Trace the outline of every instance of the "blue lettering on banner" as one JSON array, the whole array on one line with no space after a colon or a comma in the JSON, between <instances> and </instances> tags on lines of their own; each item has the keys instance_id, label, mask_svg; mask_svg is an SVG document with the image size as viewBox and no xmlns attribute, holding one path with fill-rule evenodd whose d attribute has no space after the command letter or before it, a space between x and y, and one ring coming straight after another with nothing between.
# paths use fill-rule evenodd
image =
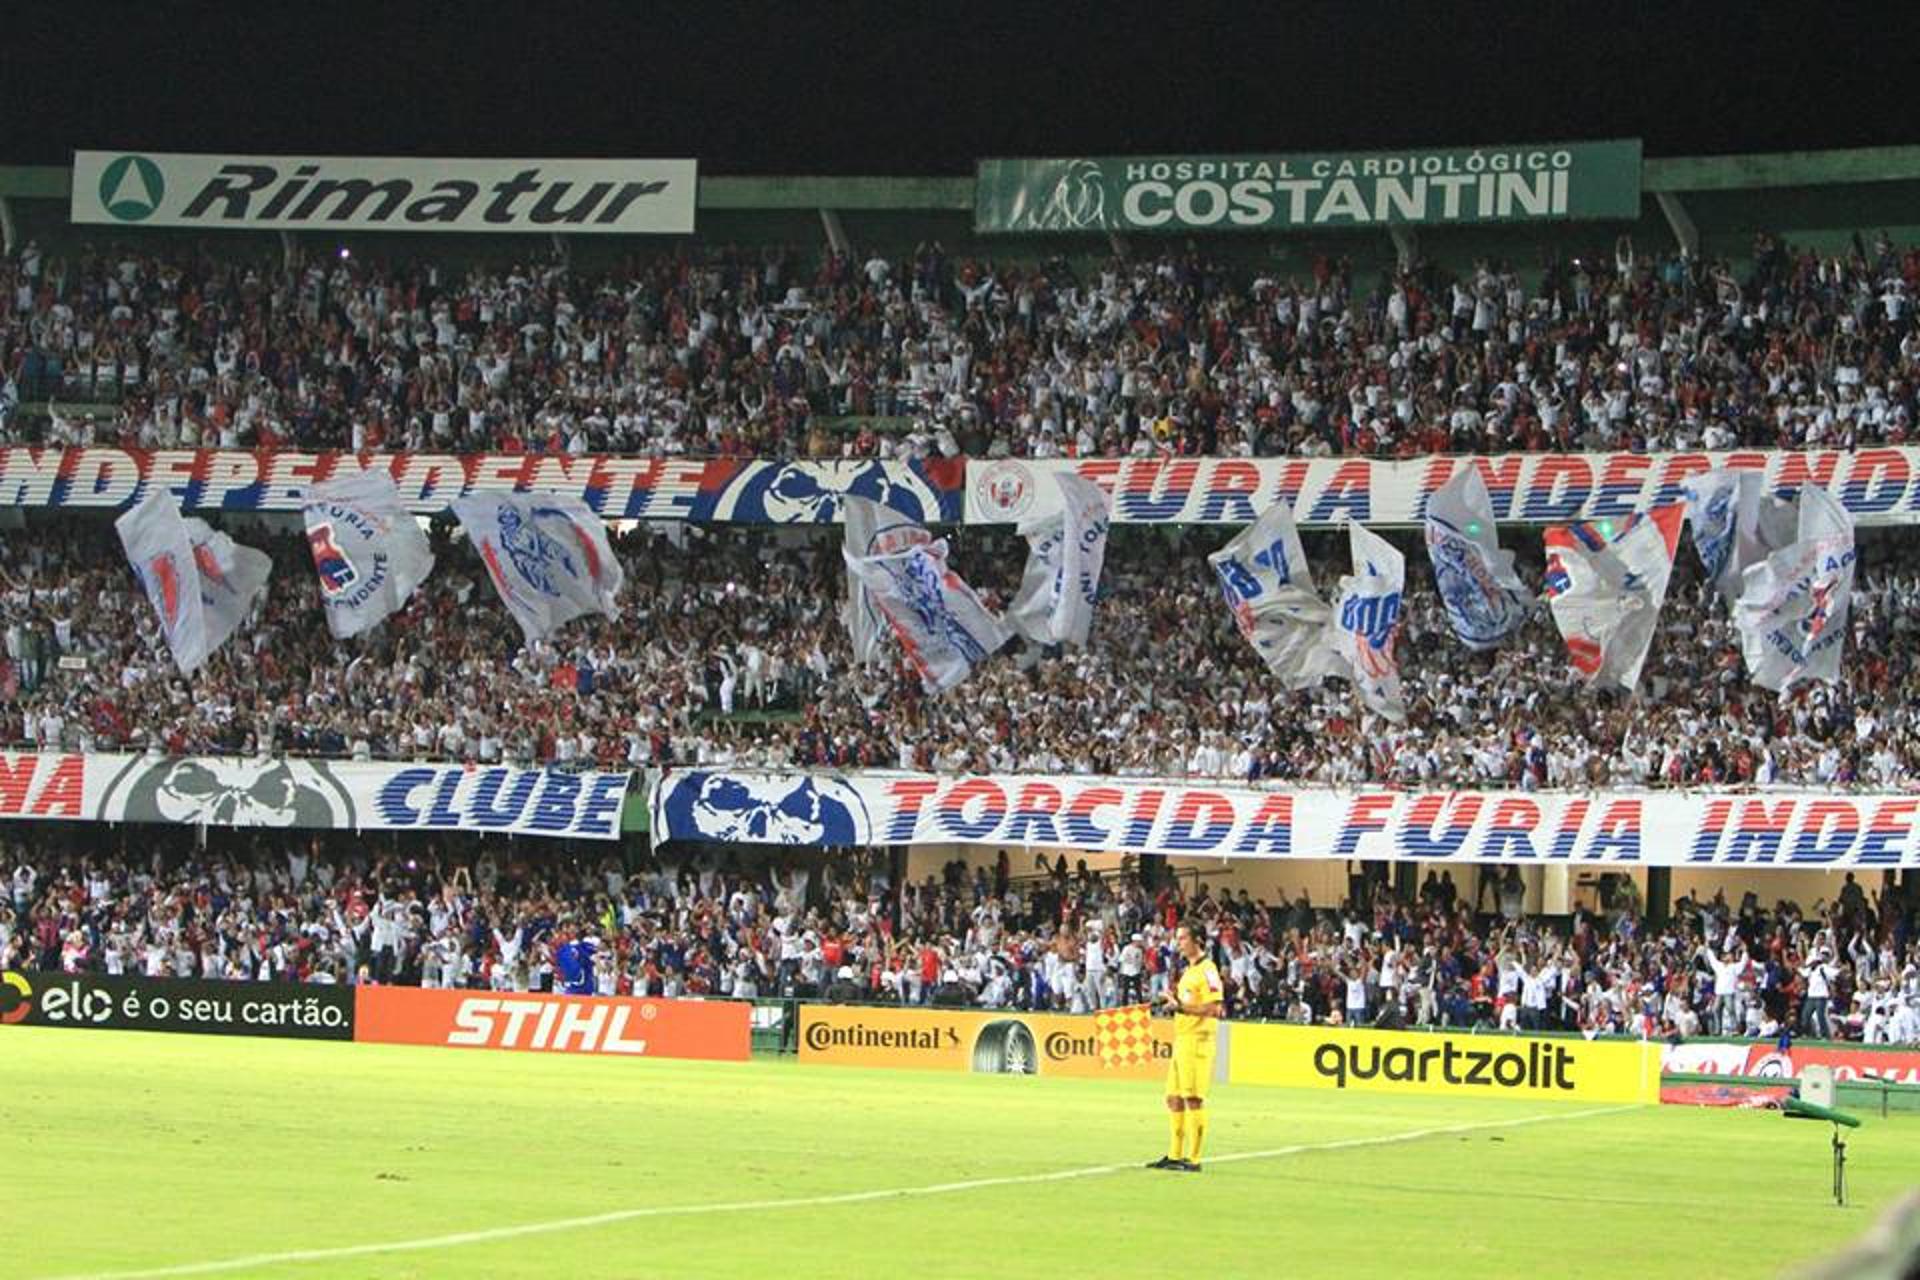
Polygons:
<instances>
[{"instance_id":1,"label":"blue lettering on banner","mask_svg":"<svg viewBox=\"0 0 1920 1280\"><path fill-rule=\"evenodd\" d=\"M383 785L378 796L377 807L387 827L411 827L420 825L420 813L409 804L412 793L433 780L435 771L427 768L412 768L399 771Z\"/></svg>"},{"instance_id":2,"label":"blue lettering on banner","mask_svg":"<svg viewBox=\"0 0 1920 1280\"><path fill-rule=\"evenodd\" d=\"M456 765L399 769L382 783L372 804L377 820L364 825L380 829L515 830L533 834L616 838L629 778L619 773L579 774L498 766L476 771Z\"/></svg>"}]
</instances>

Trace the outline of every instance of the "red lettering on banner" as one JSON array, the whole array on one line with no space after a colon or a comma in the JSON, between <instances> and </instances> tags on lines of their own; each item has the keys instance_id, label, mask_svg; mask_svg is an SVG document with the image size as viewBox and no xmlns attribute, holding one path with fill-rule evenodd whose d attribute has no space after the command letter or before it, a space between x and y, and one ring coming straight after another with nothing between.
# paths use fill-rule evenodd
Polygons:
<instances>
[{"instance_id":1,"label":"red lettering on banner","mask_svg":"<svg viewBox=\"0 0 1920 1280\"><path fill-rule=\"evenodd\" d=\"M1777 488L1797 489L1810 482L1824 488L1829 487L1840 456L1831 452L1816 454L1793 452L1783 455L1779 474L1775 483Z\"/></svg>"},{"instance_id":2,"label":"red lettering on banner","mask_svg":"<svg viewBox=\"0 0 1920 1280\"><path fill-rule=\"evenodd\" d=\"M289 451L275 451L269 455L262 479L261 507L266 508L290 508L302 505L305 494L316 482L320 460L312 453Z\"/></svg>"},{"instance_id":3,"label":"red lettering on banner","mask_svg":"<svg viewBox=\"0 0 1920 1280\"><path fill-rule=\"evenodd\" d=\"M1764 473L1767 467L1767 454L1752 452L1737 452L1726 455L1721 464L1728 470L1739 471L1749 470Z\"/></svg>"},{"instance_id":4,"label":"red lettering on banner","mask_svg":"<svg viewBox=\"0 0 1920 1280\"><path fill-rule=\"evenodd\" d=\"M1489 492L1496 518L1505 518L1513 515L1527 455L1504 455L1497 459L1476 457L1472 463L1478 470Z\"/></svg>"},{"instance_id":5,"label":"red lettering on banner","mask_svg":"<svg viewBox=\"0 0 1920 1280\"><path fill-rule=\"evenodd\" d=\"M587 488L602 490L599 512L610 519L638 517L645 512L663 467L662 461L651 459L603 456L596 458L587 482Z\"/></svg>"},{"instance_id":6,"label":"red lettering on banner","mask_svg":"<svg viewBox=\"0 0 1920 1280\"><path fill-rule=\"evenodd\" d=\"M65 756L60 758L48 780L33 803L31 811L34 816L81 818L84 802L84 756Z\"/></svg>"},{"instance_id":7,"label":"red lettering on banner","mask_svg":"<svg viewBox=\"0 0 1920 1280\"><path fill-rule=\"evenodd\" d=\"M200 506L219 508L224 506L226 497L231 493L249 488L257 482L259 475L259 461L255 454L234 450L207 450L203 472L204 479L200 492Z\"/></svg>"},{"instance_id":8,"label":"red lettering on banner","mask_svg":"<svg viewBox=\"0 0 1920 1280\"><path fill-rule=\"evenodd\" d=\"M465 483L465 471L459 459L453 455L433 453L396 454L392 466L395 483L402 501L410 505L437 507L458 496ZM443 494L451 480L452 494Z\"/></svg>"},{"instance_id":9,"label":"red lettering on banner","mask_svg":"<svg viewBox=\"0 0 1920 1280\"><path fill-rule=\"evenodd\" d=\"M486 454L466 458L467 492L471 494L486 490L501 491L514 491L522 486L525 474L532 459L532 455Z\"/></svg>"},{"instance_id":10,"label":"red lettering on banner","mask_svg":"<svg viewBox=\"0 0 1920 1280\"><path fill-rule=\"evenodd\" d=\"M133 454L116 448L90 448L70 452L67 460L72 465L63 467L68 473L64 501L67 505L117 507L127 502L140 487L143 477L141 461Z\"/></svg>"},{"instance_id":11,"label":"red lettering on banner","mask_svg":"<svg viewBox=\"0 0 1920 1280\"><path fill-rule=\"evenodd\" d=\"M50 500L55 484L61 477L63 459L60 451L18 447L11 447L0 454L0 503L7 505L44 505Z\"/></svg>"},{"instance_id":12,"label":"red lettering on banner","mask_svg":"<svg viewBox=\"0 0 1920 1280\"><path fill-rule=\"evenodd\" d=\"M0 813L10 816L18 816L24 812L31 786L37 774L39 757L30 753L12 757L0 755Z\"/></svg>"},{"instance_id":13,"label":"red lettering on banner","mask_svg":"<svg viewBox=\"0 0 1920 1280\"><path fill-rule=\"evenodd\" d=\"M1082 461L1077 464L1076 471L1083 478L1098 485L1111 497L1115 490L1115 480L1121 470L1121 459L1101 458Z\"/></svg>"},{"instance_id":14,"label":"red lettering on banner","mask_svg":"<svg viewBox=\"0 0 1920 1280\"><path fill-rule=\"evenodd\" d=\"M887 839L889 843L903 843L911 839L917 827L920 813L926 801L937 792L937 782L925 779L899 779L890 784L888 794L893 803L893 814L887 826Z\"/></svg>"},{"instance_id":15,"label":"red lettering on banner","mask_svg":"<svg viewBox=\"0 0 1920 1280\"><path fill-rule=\"evenodd\" d=\"M536 456L531 469L531 474L526 483L528 488L559 492L574 496L583 496L585 473L576 478L576 472L589 473L591 469L584 459L577 468L575 459L565 455L549 455Z\"/></svg>"},{"instance_id":16,"label":"red lettering on banner","mask_svg":"<svg viewBox=\"0 0 1920 1280\"><path fill-rule=\"evenodd\" d=\"M148 455L146 474L147 490L149 494L161 489L172 492L177 496L184 496L193 479L200 452L193 450L157 450Z\"/></svg>"}]
</instances>

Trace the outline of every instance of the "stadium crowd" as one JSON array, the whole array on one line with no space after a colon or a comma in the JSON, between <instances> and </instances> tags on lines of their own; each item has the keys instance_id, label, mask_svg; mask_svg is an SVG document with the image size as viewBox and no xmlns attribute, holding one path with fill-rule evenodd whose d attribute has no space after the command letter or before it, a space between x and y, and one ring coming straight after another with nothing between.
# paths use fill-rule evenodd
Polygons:
<instances>
[{"instance_id":1,"label":"stadium crowd","mask_svg":"<svg viewBox=\"0 0 1920 1280\"><path fill-rule=\"evenodd\" d=\"M1233 627L1203 559L1230 531L1116 528L1090 646L1042 650L1016 642L948 696L928 697L896 649L876 668L856 670L839 612L845 589L836 531L681 527L669 536L639 530L618 542L628 576L621 620L580 619L551 640L526 647L465 543L437 531L438 570L403 612L363 638L337 643L320 623L316 582L304 540L240 527L239 538L273 552L276 572L256 619L189 681L173 668L148 605L105 520L76 517L29 522L0 543L0 742L51 749L537 762L612 768L717 764L1210 777L1326 785L1575 787L1727 785L1910 786L1920 777L1920 671L1914 661L1920 582L1908 568L1918 537L1903 531L1864 532L1841 683L1803 685L1785 699L1748 684L1729 615L1684 547L1638 696L1580 693L1544 609L1498 651L1473 655L1451 637L1420 548L1412 543L1399 653L1411 711L1404 726L1364 713L1343 681L1289 694L1273 682ZM1004 531L959 531L955 562L994 607L1005 607L1017 584L1025 543ZM1346 567L1337 536L1307 536L1323 587Z\"/></svg>"},{"instance_id":2,"label":"stadium crowd","mask_svg":"<svg viewBox=\"0 0 1920 1280\"><path fill-rule=\"evenodd\" d=\"M1805 1035L1880 1043L1920 1043L1920 954L1913 916L1890 891L1869 897L1850 872L1830 903L1681 898L1668 924L1650 925L1628 876L1611 877L1600 902L1557 921L1525 917L1519 871L1486 869L1471 889L1432 871L1416 895L1398 896L1377 880L1358 902L1275 901L1129 866L1105 877L1045 859L1018 874L1005 851L993 869L956 862L918 883L895 886L884 850L757 866L663 854L632 875L616 860L534 860L497 841L379 856L356 842L230 836L215 850L103 851L98 841L12 841L0 905L0 968L225 979L745 998L773 996L1082 1011L1158 996L1174 968L1173 925L1199 919L1226 980L1229 1015L1308 1022L1552 1028L1656 1037Z\"/></svg>"},{"instance_id":3,"label":"stadium crowd","mask_svg":"<svg viewBox=\"0 0 1920 1280\"><path fill-rule=\"evenodd\" d=\"M1828 447L1905 442L1913 431L1920 364L1912 301L1920 285L1920 250L1897 248L1882 234L1828 257L1759 235L1747 266L1642 253L1624 239L1598 256L1560 258L1525 276L1509 262L1484 261L1459 276L1423 263L1370 280L1324 256L1294 280L1230 269L1187 249L1099 264L985 262L928 243L901 257L699 246L595 270L535 259L472 269L345 256L299 260L94 247L55 256L31 241L0 263L0 366L8 405L119 399L114 417L16 415L11 439L62 444L640 453L740 456L1374 455L1627 448ZM887 429L828 430L830 418L891 419Z\"/></svg>"}]
</instances>

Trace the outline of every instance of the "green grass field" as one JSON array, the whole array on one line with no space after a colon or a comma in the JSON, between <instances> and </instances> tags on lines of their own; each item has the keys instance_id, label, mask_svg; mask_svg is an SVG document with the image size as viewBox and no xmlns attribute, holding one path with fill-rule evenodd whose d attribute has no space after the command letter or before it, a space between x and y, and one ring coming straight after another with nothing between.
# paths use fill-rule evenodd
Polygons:
<instances>
[{"instance_id":1,"label":"green grass field","mask_svg":"<svg viewBox=\"0 0 1920 1280\"><path fill-rule=\"evenodd\" d=\"M1209 1168L1198 1177L1133 1168L1161 1151L1166 1129L1152 1084L846 1070L775 1062L700 1064L401 1047L11 1028L0 1033L0 1166L13 1203L0 1274L10 1278L159 1275L450 1277L867 1275L979 1277L1514 1275L1755 1276L1825 1253L1859 1233L1900 1187L1920 1179L1920 1120L1870 1120L1852 1139L1854 1205L1831 1205L1826 1128L1765 1113L1403 1098L1215 1086Z\"/></svg>"}]
</instances>

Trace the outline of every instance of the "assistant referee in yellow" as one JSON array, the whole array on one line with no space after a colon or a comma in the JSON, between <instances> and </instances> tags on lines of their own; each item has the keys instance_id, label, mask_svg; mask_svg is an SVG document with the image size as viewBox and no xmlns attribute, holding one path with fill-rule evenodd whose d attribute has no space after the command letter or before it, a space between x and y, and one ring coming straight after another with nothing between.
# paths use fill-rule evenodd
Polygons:
<instances>
[{"instance_id":1,"label":"assistant referee in yellow","mask_svg":"<svg viewBox=\"0 0 1920 1280\"><path fill-rule=\"evenodd\" d=\"M1219 970L1207 952L1203 925L1190 921L1177 926L1174 942L1186 965L1167 993L1167 1002L1175 1018L1173 1051L1167 1078L1166 1101L1170 1123L1169 1153L1147 1167L1198 1173L1207 1124L1205 1102L1213 1072L1218 1021L1224 1014L1224 987Z\"/></svg>"}]
</instances>

